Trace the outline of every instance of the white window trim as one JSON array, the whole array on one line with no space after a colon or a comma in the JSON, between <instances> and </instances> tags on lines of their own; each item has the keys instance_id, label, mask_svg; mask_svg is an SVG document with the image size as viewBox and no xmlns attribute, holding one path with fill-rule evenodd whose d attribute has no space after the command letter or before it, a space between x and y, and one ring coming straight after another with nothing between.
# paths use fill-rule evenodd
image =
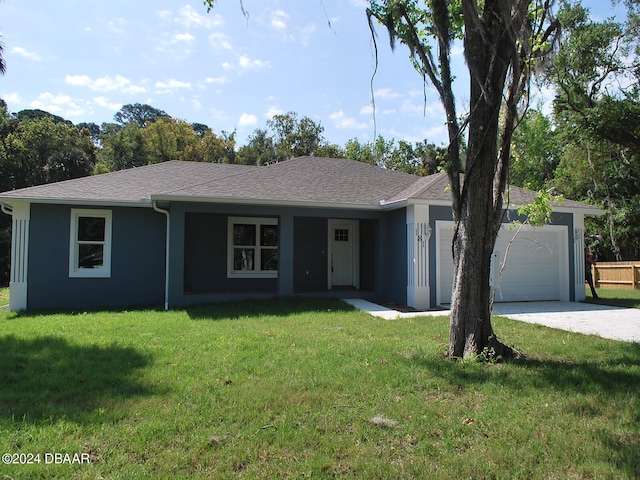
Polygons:
<instances>
[{"instance_id":1,"label":"white window trim","mask_svg":"<svg viewBox=\"0 0 640 480\"><path fill-rule=\"evenodd\" d=\"M249 224L256 225L256 247L257 251L261 248L259 244L260 226L265 225L274 225L278 226L278 219L269 217L228 217L228 223L227 232L228 236L227 247L227 278L278 278L278 270L264 270L241 271L233 269L234 263L233 224ZM279 251L279 246L277 246L275 251ZM259 258L256 254L255 259Z\"/></svg>"},{"instance_id":2,"label":"white window trim","mask_svg":"<svg viewBox=\"0 0 640 480\"><path fill-rule=\"evenodd\" d=\"M70 234L69 267L69 276L76 278L111 278L111 273L112 228L112 210L86 209L71 209ZM105 234L103 256L103 268L82 268L78 266L79 244L77 237L78 233L78 219L82 217L105 218Z\"/></svg>"}]
</instances>

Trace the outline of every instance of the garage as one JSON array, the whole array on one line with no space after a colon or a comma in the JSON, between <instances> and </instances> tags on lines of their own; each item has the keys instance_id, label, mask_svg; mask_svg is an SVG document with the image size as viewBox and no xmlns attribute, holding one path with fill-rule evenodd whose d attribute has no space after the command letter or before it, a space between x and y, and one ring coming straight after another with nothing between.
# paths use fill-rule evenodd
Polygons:
<instances>
[{"instance_id":1,"label":"garage","mask_svg":"<svg viewBox=\"0 0 640 480\"><path fill-rule=\"evenodd\" d=\"M569 300L568 230L566 225L549 225L542 227L533 227L526 225L516 234L518 227L513 225L505 225L501 229L494 249L491 280L494 288L496 302ZM436 288L437 303L441 305L450 303L453 277L453 262L451 256L451 244L453 236L453 222L436 221L436 243L437 247L436 260L437 290ZM500 268L506 257L506 263L500 275Z\"/></svg>"}]
</instances>

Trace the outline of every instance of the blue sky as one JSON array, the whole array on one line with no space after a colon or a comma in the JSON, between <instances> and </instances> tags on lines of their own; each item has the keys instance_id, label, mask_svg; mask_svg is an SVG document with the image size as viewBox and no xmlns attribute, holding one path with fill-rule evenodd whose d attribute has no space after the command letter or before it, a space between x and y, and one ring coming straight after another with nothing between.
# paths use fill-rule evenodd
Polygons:
<instances>
[{"instance_id":1,"label":"blue sky","mask_svg":"<svg viewBox=\"0 0 640 480\"><path fill-rule=\"evenodd\" d=\"M376 75L373 47L365 13L366 0L243 0L250 17L243 16L239 0L220 0L209 14L201 1L137 0L82 1L8 0L0 1L0 28L8 72L0 80L0 97L6 101L11 112L37 107L75 122L110 122L124 104L147 103L177 118L208 125L217 133L236 130L239 145L257 128L264 128L267 120L276 114L292 111L322 124L326 140L342 145L349 139L371 140L376 132L388 139L415 141L426 140L438 144L446 141L443 112L434 89L425 86L409 62L407 49L399 45L395 53L391 52L385 31L378 29L378 67ZM462 51L456 48L453 60L460 84L457 97L462 114L467 99ZM608 0L585 0L595 16L608 16L611 7ZM375 102L375 118L372 106L372 89Z\"/></svg>"}]
</instances>

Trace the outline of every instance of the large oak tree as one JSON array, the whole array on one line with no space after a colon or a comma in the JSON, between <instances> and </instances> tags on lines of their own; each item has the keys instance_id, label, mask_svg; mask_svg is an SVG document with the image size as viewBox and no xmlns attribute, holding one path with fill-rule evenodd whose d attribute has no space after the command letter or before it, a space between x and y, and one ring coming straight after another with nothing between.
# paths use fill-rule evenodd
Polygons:
<instances>
[{"instance_id":1,"label":"large oak tree","mask_svg":"<svg viewBox=\"0 0 640 480\"><path fill-rule=\"evenodd\" d=\"M433 0L421 2L413 0L370 0L369 19L375 19L386 27L393 41L398 40L409 47L414 66L437 90L446 113L449 140L447 169L451 185L454 225L452 251L454 263L454 277L451 310L449 356L455 358L486 354L508 357L517 353L497 339L492 328L490 307L491 289L489 282L492 253L503 216L504 196L508 172L512 136L517 123L519 104L525 99L535 58L543 53L555 31L555 23L549 21L550 1L536 2L532 0ZM465 117L460 118L454 97L451 51L455 39L462 39L470 82L469 103ZM466 162L461 162L460 139L466 129Z\"/></svg>"},{"instance_id":2,"label":"large oak tree","mask_svg":"<svg viewBox=\"0 0 640 480\"><path fill-rule=\"evenodd\" d=\"M419 74L435 87L445 110L449 141L447 156L447 171L450 179L455 230L452 251L455 268L451 310L449 358L461 358L489 353L504 357L514 356L516 352L496 339L491 324L489 276L492 252L502 220L512 136L517 123L519 106L529 88L530 75L537 58L547 52L558 25L550 20L552 0L370 0L367 12L373 33L377 21L388 30L393 45L397 40L410 48L412 62ZM451 52L455 39L462 40L470 80L469 103L465 117L459 117L454 94ZM465 155L461 154L463 132L467 138ZM204 0L211 9L216 0Z\"/></svg>"}]
</instances>

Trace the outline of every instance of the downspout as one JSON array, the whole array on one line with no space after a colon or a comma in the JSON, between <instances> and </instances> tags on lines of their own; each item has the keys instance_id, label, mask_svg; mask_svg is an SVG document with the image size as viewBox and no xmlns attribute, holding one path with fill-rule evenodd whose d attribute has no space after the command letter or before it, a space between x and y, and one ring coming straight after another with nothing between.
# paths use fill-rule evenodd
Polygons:
<instances>
[{"instance_id":1,"label":"downspout","mask_svg":"<svg viewBox=\"0 0 640 480\"><path fill-rule=\"evenodd\" d=\"M153 200L152 206L154 210L165 215L166 215L166 236L165 259L165 295L164 307L165 311L169 309L169 270L170 248L170 212L167 210L161 208L157 206L157 201Z\"/></svg>"},{"instance_id":2,"label":"downspout","mask_svg":"<svg viewBox=\"0 0 640 480\"><path fill-rule=\"evenodd\" d=\"M1 205L0 203L0 208L2 212L10 216L14 215L13 214L13 210L10 205L9 205L2 203Z\"/></svg>"}]
</instances>

